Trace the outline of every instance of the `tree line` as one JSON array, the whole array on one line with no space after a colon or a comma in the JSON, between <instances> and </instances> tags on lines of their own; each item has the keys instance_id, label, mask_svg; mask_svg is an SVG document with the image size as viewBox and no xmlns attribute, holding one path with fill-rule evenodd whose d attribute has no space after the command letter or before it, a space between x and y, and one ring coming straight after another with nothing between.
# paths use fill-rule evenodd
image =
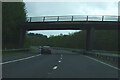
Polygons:
<instances>
[{"instance_id":1,"label":"tree line","mask_svg":"<svg viewBox=\"0 0 120 80\"><path fill-rule=\"evenodd\" d=\"M86 47L86 30L82 30L82 31L77 32L69 34L70 35L65 35L61 34L57 36L51 35L53 36L47 37L46 35L38 34L31 33L26 35L25 44L25 45L30 46L44 46L46 45L54 47L58 47L71 48L85 49ZM97 50L104 50L113 51L117 51L118 49L118 31L116 30L96 30L94 31L93 40L94 48L92 49Z\"/></svg>"},{"instance_id":2,"label":"tree line","mask_svg":"<svg viewBox=\"0 0 120 80\"><path fill-rule=\"evenodd\" d=\"M2 24L3 22L2 27L2 47L3 49L8 48L6 49L11 48L17 48L19 47L20 31L19 27L22 27L20 26L19 25L26 21L26 16L25 3L21 2L2 2Z\"/></svg>"}]
</instances>

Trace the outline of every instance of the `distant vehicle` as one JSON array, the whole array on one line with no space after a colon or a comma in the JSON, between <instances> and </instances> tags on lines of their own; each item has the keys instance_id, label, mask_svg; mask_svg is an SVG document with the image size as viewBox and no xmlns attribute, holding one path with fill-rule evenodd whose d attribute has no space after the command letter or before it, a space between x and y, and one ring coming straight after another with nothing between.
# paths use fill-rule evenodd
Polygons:
<instances>
[{"instance_id":1,"label":"distant vehicle","mask_svg":"<svg viewBox=\"0 0 120 80\"><path fill-rule=\"evenodd\" d=\"M50 46L42 46L41 49L41 54L51 54L51 51Z\"/></svg>"}]
</instances>

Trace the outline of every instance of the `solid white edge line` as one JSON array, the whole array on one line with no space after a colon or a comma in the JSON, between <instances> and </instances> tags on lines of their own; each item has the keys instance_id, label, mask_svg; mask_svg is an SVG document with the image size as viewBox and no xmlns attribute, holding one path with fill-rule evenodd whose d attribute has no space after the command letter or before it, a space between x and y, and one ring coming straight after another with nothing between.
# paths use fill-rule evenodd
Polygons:
<instances>
[{"instance_id":1,"label":"solid white edge line","mask_svg":"<svg viewBox=\"0 0 120 80\"><path fill-rule=\"evenodd\" d=\"M88 56L84 56L88 58L96 61L108 66L118 70L120 70L120 69L116 67L106 63L96 59Z\"/></svg>"},{"instance_id":2,"label":"solid white edge line","mask_svg":"<svg viewBox=\"0 0 120 80\"><path fill-rule=\"evenodd\" d=\"M28 57L20 59L9 61L1 63L0 64L1 65L11 63L19 61L25 60L36 57L42 55L40 54L37 55Z\"/></svg>"}]
</instances>

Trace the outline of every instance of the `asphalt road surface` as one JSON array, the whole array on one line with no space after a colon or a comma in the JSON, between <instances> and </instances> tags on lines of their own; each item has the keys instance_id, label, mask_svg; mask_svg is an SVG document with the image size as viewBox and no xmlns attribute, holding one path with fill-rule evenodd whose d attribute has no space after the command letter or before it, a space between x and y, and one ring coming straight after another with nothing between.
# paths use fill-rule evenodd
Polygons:
<instances>
[{"instance_id":1,"label":"asphalt road surface","mask_svg":"<svg viewBox=\"0 0 120 80\"><path fill-rule=\"evenodd\" d=\"M114 66L106 65L104 62L104 64L95 60L94 59L87 56L81 55L77 53L72 52L63 50L58 50L52 49L52 55L41 55L40 53L34 54L36 55L25 56L18 59L14 59L14 57L18 57L16 56L18 55L14 56L13 57L13 61L12 58L4 60L3 59L2 68L3 78L118 78L118 69L115 69Z\"/></svg>"}]
</instances>

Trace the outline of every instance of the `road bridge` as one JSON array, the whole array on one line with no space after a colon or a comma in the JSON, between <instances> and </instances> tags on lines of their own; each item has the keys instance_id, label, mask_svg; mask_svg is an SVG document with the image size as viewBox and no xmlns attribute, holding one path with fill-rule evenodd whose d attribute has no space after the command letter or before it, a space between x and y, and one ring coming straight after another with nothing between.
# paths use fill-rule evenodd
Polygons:
<instances>
[{"instance_id":1,"label":"road bridge","mask_svg":"<svg viewBox=\"0 0 120 80\"><path fill-rule=\"evenodd\" d=\"M100 15L95 16L91 15L87 16L83 15L77 15L73 16L50 16L34 17L29 17L27 18L27 22L23 23L20 27L21 32L20 39L20 46L23 47L24 40L24 36L26 31L37 30L87 30L87 35L86 46L86 50L92 50L93 46L93 38L94 30L116 30L118 29L119 17L117 16L98 16Z\"/></svg>"}]
</instances>

